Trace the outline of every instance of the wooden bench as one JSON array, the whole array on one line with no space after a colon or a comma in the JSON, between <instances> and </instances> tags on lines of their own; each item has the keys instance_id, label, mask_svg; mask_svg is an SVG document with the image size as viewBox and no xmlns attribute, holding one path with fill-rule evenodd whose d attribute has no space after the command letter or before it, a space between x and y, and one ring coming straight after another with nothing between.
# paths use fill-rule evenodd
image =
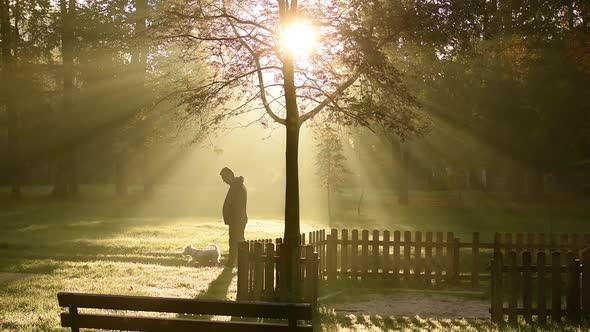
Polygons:
<instances>
[{"instance_id":1,"label":"wooden bench","mask_svg":"<svg viewBox=\"0 0 590 332\"><path fill-rule=\"evenodd\" d=\"M139 331L172 331L176 332L189 331L238 331L242 332L255 331L265 332L270 331L313 331L311 324L299 325L298 321L312 321L312 305L306 304L260 302L208 300L176 298L90 294L59 292L57 296L60 307L69 307L69 312L61 312L61 325L77 332L82 328ZM284 324L276 323L237 321L216 321L170 317L154 317L140 316L135 313L120 315L109 313L78 313L79 308L167 313L262 318L287 320Z\"/></svg>"}]
</instances>

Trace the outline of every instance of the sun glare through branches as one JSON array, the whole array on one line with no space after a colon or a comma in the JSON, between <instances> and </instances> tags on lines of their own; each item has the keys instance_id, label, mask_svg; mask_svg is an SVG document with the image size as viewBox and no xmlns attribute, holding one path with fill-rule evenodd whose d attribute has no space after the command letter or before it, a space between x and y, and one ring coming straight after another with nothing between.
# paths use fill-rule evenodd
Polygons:
<instances>
[{"instance_id":1,"label":"sun glare through branches","mask_svg":"<svg viewBox=\"0 0 590 332\"><path fill-rule=\"evenodd\" d=\"M309 55L313 50L316 39L315 33L313 28L311 25L299 22L287 26L282 33L281 37L284 50L290 53L295 59L303 58Z\"/></svg>"}]
</instances>

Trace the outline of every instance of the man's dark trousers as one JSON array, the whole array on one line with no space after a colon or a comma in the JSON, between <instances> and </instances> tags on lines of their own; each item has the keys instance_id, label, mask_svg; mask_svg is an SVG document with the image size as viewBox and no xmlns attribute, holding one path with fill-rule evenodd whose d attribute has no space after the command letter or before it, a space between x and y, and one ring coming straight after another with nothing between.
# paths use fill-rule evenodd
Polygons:
<instances>
[{"instance_id":1,"label":"man's dark trousers","mask_svg":"<svg viewBox=\"0 0 590 332\"><path fill-rule=\"evenodd\" d=\"M237 257L238 251L238 246L240 242L245 240L244 235L244 231L247 223L236 223L229 225L229 248L228 265L235 265Z\"/></svg>"}]
</instances>

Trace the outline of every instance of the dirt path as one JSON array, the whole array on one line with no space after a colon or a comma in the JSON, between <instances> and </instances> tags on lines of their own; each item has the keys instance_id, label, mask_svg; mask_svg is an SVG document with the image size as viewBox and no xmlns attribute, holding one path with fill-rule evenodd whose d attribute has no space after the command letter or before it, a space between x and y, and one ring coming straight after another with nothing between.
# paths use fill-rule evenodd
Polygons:
<instances>
[{"instance_id":1,"label":"dirt path","mask_svg":"<svg viewBox=\"0 0 590 332\"><path fill-rule=\"evenodd\" d=\"M387 295L375 294L368 295L359 302L333 305L337 313L342 314L352 314L356 315L361 314L387 316L405 316L412 317L417 315L423 318L489 318L489 305L488 301L481 299L473 299L445 294L435 293L405 292Z\"/></svg>"}]
</instances>

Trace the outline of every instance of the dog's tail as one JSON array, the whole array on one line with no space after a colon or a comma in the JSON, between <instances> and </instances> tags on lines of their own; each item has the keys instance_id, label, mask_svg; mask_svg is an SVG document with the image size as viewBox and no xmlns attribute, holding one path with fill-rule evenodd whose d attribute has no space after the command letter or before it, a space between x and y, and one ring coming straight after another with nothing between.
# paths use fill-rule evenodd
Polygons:
<instances>
[{"instance_id":1,"label":"dog's tail","mask_svg":"<svg viewBox=\"0 0 590 332\"><path fill-rule=\"evenodd\" d=\"M218 252L220 251L218 246L216 244L210 243L209 245L210 247L214 247L217 252Z\"/></svg>"}]
</instances>

